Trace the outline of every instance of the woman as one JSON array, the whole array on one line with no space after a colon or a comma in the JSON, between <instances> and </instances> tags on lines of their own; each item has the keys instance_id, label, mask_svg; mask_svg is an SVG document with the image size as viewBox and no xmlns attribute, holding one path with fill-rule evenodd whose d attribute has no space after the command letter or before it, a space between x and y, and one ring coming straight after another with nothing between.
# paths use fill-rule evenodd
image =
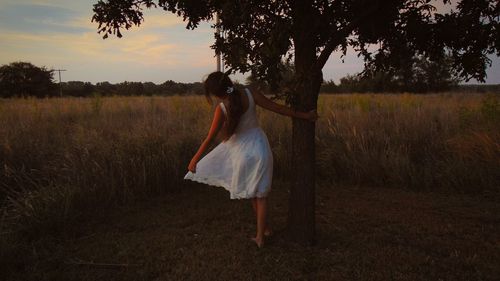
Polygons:
<instances>
[{"instance_id":1,"label":"woman","mask_svg":"<svg viewBox=\"0 0 500 281\"><path fill-rule=\"evenodd\" d=\"M212 94L218 101L210 129L207 136L192 159L188 167L189 171L184 178L211 185L223 187L229 191L231 199L251 199L257 222L257 234L252 239L260 249L264 244L264 237L271 235L272 231L267 223L267 202L266 198L271 188L273 164L272 154L267 137L258 124L256 114L256 104L268 110L284 115L314 121L318 118L315 110L307 112L299 112L285 106L273 102L258 92L251 92L247 89L243 92L236 90L228 76L221 72L212 72L204 82L205 94L210 102ZM223 141L204 157L200 159L203 154L220 129L222 129Z\"/></svg>"}]
</instances>

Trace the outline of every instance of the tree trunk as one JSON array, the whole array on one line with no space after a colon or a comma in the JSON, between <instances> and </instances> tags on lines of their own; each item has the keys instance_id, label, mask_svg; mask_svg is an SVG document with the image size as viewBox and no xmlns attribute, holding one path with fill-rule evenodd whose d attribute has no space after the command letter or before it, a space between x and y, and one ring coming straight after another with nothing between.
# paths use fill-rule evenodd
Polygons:
<instances>
[{"instance_id":1,"label":"tree trunk","mask_svg":"<svg viewBox=\"0 0 500 281\"><path fill-rule=\"evenodd\" d=\"M315 244L315 173L315 123L294 118L292 126L292 181L290 189L289 206L287 228L291 239L302 244L309 245ZM299 97L304 100L308 100L308 104L316 104L319 88L313 86L313 81L307 81L304 87L298 93ZM309 110L316 107L303 106L299 106L297 110Z\"/></svg>"},{"instance_id":2,"label":"tree trunk","mask_svg":"<svg viewBox=\"0 0 500 281\"><path fill-rule=\"evenodd\" d=\"M294 118L292 128L292 180L290 191L287 230L289 237L294 241L304 245L315 245L315 147L315 123L308 121ZM317 70L314 66L317 59L316 55L315 38L311 38L310 20L308 11L311 7L309 1L303 1L297 8L295 16L296 20L294 39L295 53L296 87L292 104L298 111L308 111L317 108L317 101L320 87L323 80L321 68Z\"/></svg>"}]
</instances>

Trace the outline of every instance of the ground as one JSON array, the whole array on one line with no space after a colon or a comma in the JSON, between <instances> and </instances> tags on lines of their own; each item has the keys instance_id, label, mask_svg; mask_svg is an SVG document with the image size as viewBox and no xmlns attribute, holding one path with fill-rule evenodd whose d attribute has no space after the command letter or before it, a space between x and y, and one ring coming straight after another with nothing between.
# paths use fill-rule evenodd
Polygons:
<instances>
[{"instance_id":1,"label":"ground","mask_svg":"<svg viewBox=\"0 0 500 281\"><path fill-rule=\"evenodd\" d=\"M225 189L192 183L178 192L144 200L136 204L113 210L102 210L105 215L81 224L71 236L56 242L50 251L40 252L38 259L8 276L8 280L496 280L500 274L500 200L483 195L456 195L432 193L419 193L397 189L343 186L321 183L317 190L317 246L305 247L287 242L280 231L286 225L287 199L286 183L276 183L269 198L271 223L276 232L264 249L259 249L249 239L255 232L255 223L250 202L246 200L231 200Z\"/></svg>"}]
</instances>

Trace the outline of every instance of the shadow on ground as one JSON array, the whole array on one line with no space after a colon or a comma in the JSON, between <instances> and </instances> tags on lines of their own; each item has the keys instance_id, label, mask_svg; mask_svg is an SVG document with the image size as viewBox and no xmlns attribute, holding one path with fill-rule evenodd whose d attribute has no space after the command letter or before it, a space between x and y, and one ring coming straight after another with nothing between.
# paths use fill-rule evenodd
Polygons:
<instances>
[{"instance_id":1,"label":"shadow on ground","mask_svg":"<svg viewBox=\"0 0 500 281\"><path fill-rule=\"evenodd\" d=\"M264 248L259 250L249 239L255 232L255 223L250 202L246 200L230 200L225 189L192 183L178 193L154 198L134 205L111 211L102 219L80 225L78 234L58 242L51 249L38 253L38 259L31 264L21 267L10 275L9 280L273 280L496 280L500 273L500 202L482 197L410 192L401 190L360 188L323 185L318 188L317 219L318 244L313 247L304 247L286 242L279 231L286 225L287 198L286 184L277 183L269 198L271 223L277 231Z\"/></svg>"}]
</instances>

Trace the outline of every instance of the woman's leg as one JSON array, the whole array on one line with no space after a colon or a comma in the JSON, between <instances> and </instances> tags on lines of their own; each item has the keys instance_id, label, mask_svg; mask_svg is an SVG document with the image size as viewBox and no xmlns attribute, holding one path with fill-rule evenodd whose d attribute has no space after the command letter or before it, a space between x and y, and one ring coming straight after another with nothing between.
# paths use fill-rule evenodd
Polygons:
<instances>
[{"instance_id":1,"label":"woman's leg","mask_svg":"<svg viewBox=\"0 0 500 281\"><path fill-rule=\"evenodd\" d=\"M264 230L264 236L268 236L272 235L272 231L270 227L269 228L269 224L267 221L267 207L266 209L266 222ZM256 220L258 220L257 205L257 198L252 198L251 200L253 209L255 213L256 216ZM267 204L267 199L266 201L266 206Z\"/></svg>"},{"instance_id":2,"label":"woman's leg","mask_svg":"<svg viewBox=\"0 0 500 281\"><path fill-rule=\"evenodd\" d=\"M264 234L266 226L267 206L267 202L265 197L261 198L256 198L257 221L257 233L255 238L252 239L257 243L257 244L260 248L263 245L264 241Z\"/></svg>"}]
</instances>

